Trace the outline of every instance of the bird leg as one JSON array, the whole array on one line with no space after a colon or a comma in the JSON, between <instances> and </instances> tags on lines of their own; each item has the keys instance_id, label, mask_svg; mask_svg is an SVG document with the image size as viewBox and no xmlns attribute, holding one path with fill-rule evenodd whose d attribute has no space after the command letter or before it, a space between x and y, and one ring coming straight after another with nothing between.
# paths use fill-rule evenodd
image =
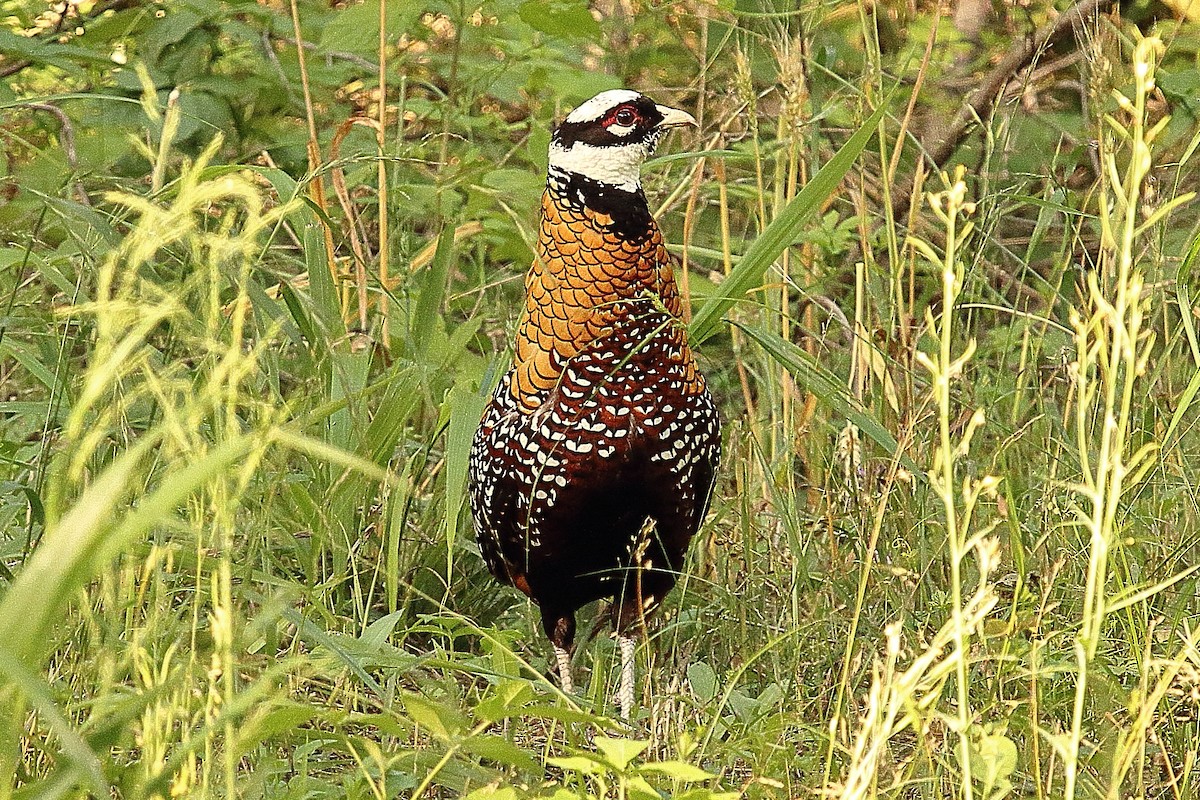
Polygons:
<instances>
[{"instance_id":1,"label":"bird leg","mask_svg":"<svg viewBox=\"0 0 1200 800\"><path fill-rule=\"evenodd\" d=\"M635 694L635 653L636 641L634 637L626 634L618 634L618 640L621 662L621 672L618 699L621 716L625 721L629 719L634 702Z\"/></svg>"},{"instance_id":2,"label":"bird leg","mask_svg":"<svg viewBox=\"0 0 1200 800\"><path fill-rule=\"evenodd\" d=\"M635 657L636 639L631 632L644 631L646 599L653 603L653 598L643 598L643 570L651 566L651 562L645 558L646 551L656 533L657 521L653 518L647 518L642 527L635 547L631 553L633 566L633 584L631 594L620 604L614 619L621 661L621 672L618 699L621 717L628 721L633 707L635 696Z\"/></svg>"},{"instance_id":3,"label":"bird leg","mask_svg":"<svg viewBox=\"0 0 1200 800\"><path fill-rule=\"evenodd\" d=\"M569 650L554 644L554 649L557 665L557 670L562 691L567 694L572 694L574 690L571 672L571 656Z\"/></svg>"},{"instance_id":4,"label":"bird leg","mask_svg":"<svg viewBox=\"0 0 1200 800\"><path fill-rule=\"evenodd\" d=\"M571 654L574 648L576 625L573 612L543 607L542 612L543 627L554 648L556 667L562 691L567 694L573 694L573 682L571 672Z\"/></svg>"}]
</instances>

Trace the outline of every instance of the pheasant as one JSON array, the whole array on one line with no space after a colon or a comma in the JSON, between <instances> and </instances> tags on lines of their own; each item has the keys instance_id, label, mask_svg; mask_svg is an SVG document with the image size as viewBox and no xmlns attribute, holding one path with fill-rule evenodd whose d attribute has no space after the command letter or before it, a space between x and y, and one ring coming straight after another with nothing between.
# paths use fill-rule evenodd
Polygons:
<instances>
[{"instance_id":1,"label":"pheasant","mask_svg":"<svg viewBox=\"0 0 1200 800\"><path fill-rule=\"evenodd\" d=\"M720 454L720 417L691 351L681 317L682 305L667 250L640 183L640 167L670 128L697 123L691 115L625 89L602 92L573 110L552 134L535 259L525 281L526 297L516 334L514 364L495 389L472 443L469 467L469 491L476 535L489 571L499 582L516 587L539 606L544 630L553 646L561 688L572 693L571 662L576 630L575 612L590 602L609 598L621 657L620 712L627 719L633 706L635 634L677 581L688 545L704 520Z\"/></svg>"}]
</instances>

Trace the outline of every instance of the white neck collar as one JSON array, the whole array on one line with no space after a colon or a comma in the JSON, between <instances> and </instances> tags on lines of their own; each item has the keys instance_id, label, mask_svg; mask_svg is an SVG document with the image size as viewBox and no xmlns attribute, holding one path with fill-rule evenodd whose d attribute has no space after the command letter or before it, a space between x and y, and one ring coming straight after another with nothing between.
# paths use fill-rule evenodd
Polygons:
<instances>
[{"instance_id":1,"label":"white neck collar","mask_svg":"<svg viewBox=\"0 0 1200 800\"><path fill-rule=\"evenodd\" d=\"M549 152L549 164L552 170L568 173L576 173L600 183L612 186L626 192L640 191L640 169L649 154L649 148L643 143L631 143L627 145L600 147L576 141L569 149L555 143L551 144Z\"/></svg>"}]
</instances>

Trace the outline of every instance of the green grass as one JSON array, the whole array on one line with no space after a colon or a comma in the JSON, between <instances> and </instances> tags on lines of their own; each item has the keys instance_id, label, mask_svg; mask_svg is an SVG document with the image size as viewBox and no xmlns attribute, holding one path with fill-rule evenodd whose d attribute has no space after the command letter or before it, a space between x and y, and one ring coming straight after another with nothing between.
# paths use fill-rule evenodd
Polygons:
<instances>
[{"instance_id":1,"label":"green grass","mask_svg":"<svg viewBox=\"0 0 1200 800\"><path fill-rule=\"evenodd\" d=\"M999 110L946 174L929 174L906 220L884 211L890 191L916 170L905 87L922 76L921 115L937 117L958 98L938 80L958 68L965 42L922 59L931 13L897 19L807 5L795 16L659 8L601 19L606 50L579 57L577 33L595 22L582 6L533 2L447 8L439 19L384 5L418 48L391 53L383 144L365 124L334 134L354 104L377 120L370 71L380 6L299 7L316 55L276 38L273 65L251 70L262 19L291 32L287 9L234 20L201 5L184 36L141 16L119 17L158 72L131 69L99 82L51 63L22 76L20 100L86 89L92 106L60 100L77 129L76 167L38 119L9 126L11 202L0 214L9 232L0 253L0 780L1 797L587 797L1190 798L1200 749L1196 563L1200 555L1200 365L1194 109L1184 99L1200 43L1194 24L1159 23L1160 42L1115 19L1088 30L1070 74L1086 101L1036 81L1025 88L1037 112ZM567 698L546 678L549 652L532 606L489 578L473 542L464 492L467 448L486 395L504 369L530 251L550 120L596 90L623 82L692 104L704 127L646 168L646 184L673 249L686 253L693 332L725 417L726 441L715 501L679 584L637 655L645 688L632 726L615 721L616 645L603 631L578 657L579 694ZM220 119L200 101L278 78L293 103L219 137ZM209 33L214 74L170 97L160 78ZM145 128L131 141L104 114L120 92L141 97ZM309 164L307 111L319 141Z\"/></svg>"}]
</instances>

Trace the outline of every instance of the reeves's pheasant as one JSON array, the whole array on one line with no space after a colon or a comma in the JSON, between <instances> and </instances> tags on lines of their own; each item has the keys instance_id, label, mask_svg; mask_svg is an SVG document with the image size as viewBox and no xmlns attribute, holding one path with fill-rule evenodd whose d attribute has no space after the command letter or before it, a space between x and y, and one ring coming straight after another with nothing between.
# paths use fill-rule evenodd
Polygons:
<instances>
[{"instance_id":1,"label":"reeves's pheasant","mask_svg":"<svg viewBox=\"0 0 1200 800\"><path fill-rule=\"evenodd\" d=\"M544 631L553 644L562 688L572 692L570 662L576 628L575 612L589 602L611 597L622 662L619 702L626 718L633 703L634 636L648 613L676 583L690 541L703 521L713 486L720 450L720 423L716 407L697 368L681 318L682 305L668 254L640 184L640 167L669 128L696 123L692 116L628 90L605 91L573 110L552 134L535 261L526 278L526 299L515 339L515 363L496 388L473 442L470 460L470 498L478 541L490 572L501 582L515 586L540 606Z\"/></svg>"}]
</instances>

